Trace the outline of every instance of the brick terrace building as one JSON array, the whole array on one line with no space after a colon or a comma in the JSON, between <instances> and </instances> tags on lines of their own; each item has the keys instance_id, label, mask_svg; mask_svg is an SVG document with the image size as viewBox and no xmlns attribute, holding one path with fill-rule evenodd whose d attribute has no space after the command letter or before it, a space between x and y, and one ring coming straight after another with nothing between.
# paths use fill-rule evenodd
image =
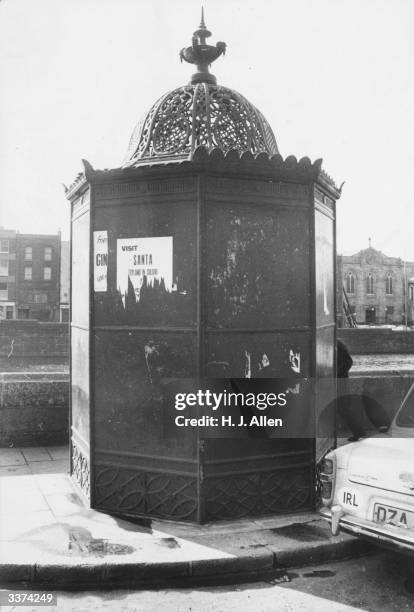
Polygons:
<instances>
[{"instance_id":1,"label":"brick terrace building","mask_svg":"<svg viewBox=\"0 0 414 612\"><path fill-rule=\"evenodd\" d=\"M61 239L60 234L53 235L17 234L16 241L16 291L17 315L19 319L36 319L40 321L59 321L60 293L60 256Z\"/></svg>"},{"instance_id":2,"label":"brick terrace building","mask_svg":"<svg viewBox=\"0 0 414 612\"><path fill-rule=\"evenodd\" d=\"M16 231L12 230L7 230L0 226L0 319L14 319L16 316Z\"/></svg>"},{"instance_id":3,"label":"brick terrace building","mask_svg":"<svg viewBox=\"0 0 414 612\"><path fill-rule=\"evenodd\" d=\"M414 325L414 276L408 279L408 322L412 325Z\"/></svg>"},{"instance_id":4,"label":"brick terrace building","mask_svg":"<svg viewBox=\"0 0 414 612\"><path fill-rule=\"evenodd\" d=\"M61 241L60 282L60 322L69 322L70 294L70 241Z\"/></svg>"},{"instance_id":5,"label":"brick terrace building","mask_svg":"<svg viewBox=\"0 0 414 612\"><path fill-rule=\"evenodd\" d=\"M338 256L338 281L342 283L348 297L349 302L358 324L406 324L412 325L414 289L410 288L414 283L409 280L414 277L414 262L404 262L401 258L390 257L375 249L370 246L353 255L349 256ZM341 295L338 295L338 305L342 303ZM339 285L338 294L343 290Z\"/></svg>"}]
</instances>

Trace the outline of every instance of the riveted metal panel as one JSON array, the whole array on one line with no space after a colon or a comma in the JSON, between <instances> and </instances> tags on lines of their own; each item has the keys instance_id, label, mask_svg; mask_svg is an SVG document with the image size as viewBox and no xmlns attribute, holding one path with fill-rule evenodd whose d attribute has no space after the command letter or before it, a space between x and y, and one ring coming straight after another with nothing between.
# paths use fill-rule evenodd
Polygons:
<instances>
[{"instance_id":1,"label":"riveted metal panel","mask_svg":"<svg viewBox=\"0 0 414 612\"><path fill-rule=\"evenodd\" d=\"M156 447L160 455L195 458L195 448L189 430L177 431L177 439L165 438L163 415L163 387L172 379L195 378L195 357L196 337L194 333L164 332L106 329L108 330L95 330L93 338L95 355L94 374L95 402L98 408L95 415L96 450L102 452L106 450L134 452L140 454L151 454Z\"/></svg>"},{"instance_id":2,"label":"riveted metal panel","mask_svg":"<svg viewBox=\"0 0 414 612\"><path fill-rule=\"evenodd\" d=\"M162 194L153 197L153 201L132 200L121 206L114 205L96 208L95 229L108 231L108 292L95 293L94 299L95 317L95 325L132 325L141 326L195 327L197 298L196 289L196 210L195 195L184 197L180 203L172 202L169 197ZM127 300L124 307L117 283L117 243L118 239L156 237L172 236L174 292L154 292L137 303L135 299Z\"/></svg>"},{"instance_id":3,"label":"riveted metal panel","mask_svg":"<svg viewBox=\"0 0 414 612\"><path fill-rule=\"evenodd\" d=\"M309 227L308 212L304 209L297 210L273 204L255 205L250 201L242 204L208 205L207 236L208 251L206 260L208 285L206 293L207 303L207 325L213 327L236 327L240 328L260 325L264 329L310 325Z\"/></svg>"}]
</instances>

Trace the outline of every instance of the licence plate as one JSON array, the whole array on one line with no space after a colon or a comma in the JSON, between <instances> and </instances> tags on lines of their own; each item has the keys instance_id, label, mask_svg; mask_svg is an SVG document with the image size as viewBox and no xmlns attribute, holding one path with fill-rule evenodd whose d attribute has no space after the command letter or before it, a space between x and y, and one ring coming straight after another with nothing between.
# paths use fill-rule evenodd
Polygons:
<instances>
[{"instance_id":1,"label":"licence plate","mask_svg":"<svg viewBox=\"0 0 414 612\"><path fill-rule=\"evenodd\" d=\"M381 504L375 504L374 508L373 519L375 522L382 523L386 523L409 528L414 528L414 512L404 510Z\"/></svg>"}]
</instances>

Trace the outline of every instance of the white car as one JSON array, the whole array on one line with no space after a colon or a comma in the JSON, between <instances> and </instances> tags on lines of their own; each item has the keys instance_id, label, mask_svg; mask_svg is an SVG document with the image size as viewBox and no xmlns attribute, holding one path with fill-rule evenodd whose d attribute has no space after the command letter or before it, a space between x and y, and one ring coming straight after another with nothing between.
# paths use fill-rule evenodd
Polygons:
<instances>
[{"instance_id":1,"label":"white car","mask_svg":"<svg viewBox=\"0 0 414 612\"><path fill-rule=\"evenodd\" d=\"M343 531L369 539L379 544L409 553L414 554L414 383L404 399L388 431L383 433L348 444L328 453L322 462L320 472L322 487L322 507L320 511L321 516L330 522L333 535Z\"/></svg>"}]
</instances>

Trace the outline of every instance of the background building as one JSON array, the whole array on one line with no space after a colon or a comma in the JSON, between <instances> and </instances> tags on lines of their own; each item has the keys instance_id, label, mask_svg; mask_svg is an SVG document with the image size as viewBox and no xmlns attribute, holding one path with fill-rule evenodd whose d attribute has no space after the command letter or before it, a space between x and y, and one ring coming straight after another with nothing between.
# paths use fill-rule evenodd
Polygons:
<instances>
[{"instance_id":1,"label":"background building","mask_svg":"<svg viewBox=\"0 0 414 612\"><path fill-rule=\"evenodd\" d=\"M338 305L343 304L342 291L344 290L349 303L350 310L354 315L357 324L405 324L412 325L413 321L412 294L414 289L410 289L414 284L414 262L405 262L400 258L390 257L370 246L351 256L339 256L337 261L338 283ZM339 319L345 326L343 314L340 313Z\"/></svg>"},{"instance_id":2,"label":"background building","mask_svg":"<svg viewBox=\"0 0 414 612\"><path fill-rule=\"evenodd\" d=\"M40 321L59 321L60 317L59 311L60 299L60 253L61 239L60 234L54 235L16 234L16 288L17 318L22 319L36 319Z\"/></svg>"},{"instance_id":3,"label":"background building","mask_svg":"<svg viewBox=\"0 0 414 612\"><path fill-rule=\"evenodd\" d=\"M60 277L60 322L69 322L70 292L70 241L62 241L61 244Z\"/></svg>"},{"instance_id":4,"label":"background building","mask_svg":"<svg viewBox=\"0 0 414 612\"><path fill-rule=\"evenodd\" d=\"M41 321L67 322L69 318L70 282L70 242L61 240L61 234L46 235L36 234L22 234L15 230L11 230L0 227L0 319L35 319Z\"/></svg>"},{"instance_id":5,"label":"background building","mask_svg":"<svg viewBox=\"0 0 414 612\"><path fill-rule=\"evenodd\" d=\"M0 226L0 319L11 319L16 318L16 230L7 230Z\"/></svg>"},{"instance_id":6,"label":"background building","mask_svg":"<svg viewBox=\"0 0 414 612\"><path fill-rule=\"evenodd\" d=\"M408 322L410 325L414 325L414 276L408 279L408 298L407 303L408 301L407 316Z\"/></svg>"}]
</instances>

